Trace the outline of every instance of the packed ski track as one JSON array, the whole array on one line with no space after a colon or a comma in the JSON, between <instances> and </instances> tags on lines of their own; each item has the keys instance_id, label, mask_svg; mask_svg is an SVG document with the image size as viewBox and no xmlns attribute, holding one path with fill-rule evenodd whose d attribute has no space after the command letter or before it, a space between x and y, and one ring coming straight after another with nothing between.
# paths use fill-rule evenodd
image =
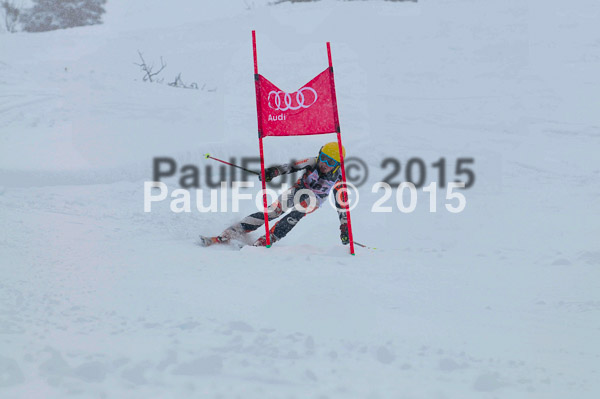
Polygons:
<instances>
[{"instance_id":1,"label":"packed ski track","mask_svg":"<svg viewBox=\"0 0 600 399\"><path fill-rule=\"evenodd\" d=\"M506 398L597 398L600 394L600 245L600 168L599 71L600 63L599 3L595 1L492 1L353 2L335 1L269 5L266 1L214 3L140 1L108 2L103 25L32 34L0 34L0 398ZM258 156L250 31L257 30L259 71L284 90L294 91L327 66L325 41L331 42L342 133L348 154L364 161L370 171L352 215L354 239L374 249L357 247L355 257L340 243L337 213L328 205L302 220L287 237L269 248L197 245L198 235L215 235L257 208L251 200L222 212L198 212L195 200L210 202L207 180L219 181L220 166L203 158L205 152L226 159ZM408 159L424 159L428 182L435 182L439 171L430 164L446 158L446 181L465 178L455 174L457 158L473 158L474 186L465 190L466 208L458 214L447 211L446 189L437 189L436 212L430 212L430 196L419 189L414 213L400 213L394 195L382 205L393 208L388 214L371 211L384 194L371 188L393 171L381 163L388 156L400 160L403 170L392 180L402 180ZM173 157L179 168L195 164L201 171L202 192L193 192L191 212L172 212L170 197L144 212L144 181L151 181L153 157ZM271 165L314 155L333 136L265 139L265 155ZM167 63L163 83L142 82L138 52L158 66L161 55ZM184 81L198 83L198 90L169 87L167 83L179 73ZM164 180L170 193L179 188L180 172ZM259 181L243 193L257 194ZM249 243L263 232L251 233Z\"/></svg>"}]
</instances>

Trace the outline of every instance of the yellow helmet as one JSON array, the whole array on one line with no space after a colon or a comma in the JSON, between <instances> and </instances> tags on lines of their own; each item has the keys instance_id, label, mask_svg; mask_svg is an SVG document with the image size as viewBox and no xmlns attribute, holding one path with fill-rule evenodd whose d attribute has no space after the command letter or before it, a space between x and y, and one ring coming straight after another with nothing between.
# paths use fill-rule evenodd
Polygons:
<instances>
[{"instance_id":1,"label":"yellow helmet","mask_svg":"<svg viewBox=\"0 0 600 399\"><path fill-rule=\"evenodd\" d=\"M326 144L320 149L318 159L319 161L324 163L333 168L329 173L335 173L339 169L341 160L339 149L339 146L337 142L331 142ZM347 155L344 148L342 145L342 153L344 157Z\"/></svg>"},{"instance_id":2,"label":"yellow helmet","mask_svg":"<svg viewBox=\"0 0 600 399\"><path fill-rule=\"evenodd\" d=\"M333 159L339 163L341 159L339 151L339 147L338 142L331 142L326 144L321 148L320 153L322 153ZM342 153L345 158L346 155L345 148L342 145Z\"/></svg>"}]
</instances>

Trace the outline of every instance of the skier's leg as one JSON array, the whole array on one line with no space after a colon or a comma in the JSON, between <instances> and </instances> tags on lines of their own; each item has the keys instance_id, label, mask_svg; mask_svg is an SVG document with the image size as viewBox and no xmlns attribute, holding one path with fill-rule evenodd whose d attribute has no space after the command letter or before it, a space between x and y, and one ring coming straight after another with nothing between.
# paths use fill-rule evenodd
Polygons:
<instances>
[{"instance_id":1,"label":"skier's leg","mask_svg":"<svg viewBox=\"0 0 600 399\"><path fill-rule=\"evenodd\" d=\"M294 209L288 214L282 217L270 230L270 239L271 243L278 241L287 235L299 221L309 213L315 212L314 211L319 208L314 207L309 209L307 201L303 201L301 204L302 209ZM255 242L254 246L262 246L266 245L266 237L262 236Z\"/></svg>"},{"instance_id":2,"label":"skier's leg","mask_svg":"<svg viewBox=\"0 0 600 399\"><path fill-rule=\"evenodd\" d=\"M274 225L271 229L271 233L274 238L273 241L277 241L285 237L296 225L302 218L306 216L307 213L296 210L294 210L285 216Z\"/></svg>"},{"instance_id":3,"label":"skier's leg","mask_svg":"<svg viewBox=\"0 0 600 399\"><path fill-rule=\"evenodd\" d=\"M245 217L242 221L231 226L224 231L220 236L228 240L232 239L253 231L264 225L264 212L257 212ZM293 201L293 197L296 189L294 186L287 190L279 196L277 200L270 205L267 209L268 220L270 221L278 217L291 205L290 197ZM286 205L285 210L282 204Z\"/></svg>"},{"instance_id":4,"label":"skier's leg","mask_svg":"<svg viewBox=\"0 0 600 399\"><path fill-rule=\"evenodd\" d=\"M260 212L256 212L243 218L241 221L227 228L220 236L229 240L230 239L239 237L244 234L254 231L264 224L264 213ZM267 214L269 221L278 217L282 214L282 209L280 203L276 201L267 209L268 213Z\"/></svg>"},{"instance_id":5,"label":"skier's leg","mask_svg":"<svg viewBox=\"0 0 600 399\"><path fill-rule=\"evenodd\" d=\"M249 232L253 231L257 229L265 223L264 216L264 212L257 212L252 214L245 217L239 224L244 230L244 232ZM268 220L270 221L278 217L282 214L282 207L280 202L276 201L267 208L267 212Z\"/></svg>"}]
</instances>

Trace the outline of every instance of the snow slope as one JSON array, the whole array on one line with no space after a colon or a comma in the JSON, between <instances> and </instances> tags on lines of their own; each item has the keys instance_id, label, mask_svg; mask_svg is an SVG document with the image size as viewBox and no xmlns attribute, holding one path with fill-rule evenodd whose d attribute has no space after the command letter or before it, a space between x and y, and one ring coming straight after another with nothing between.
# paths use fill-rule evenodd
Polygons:
<instances>
[{"instance_id":1,"label":"snow slope","mask_svg":"<svg viewBox=\"0 0 600 399\"><path fill-rule=\"evenodd\" d=\"M212 2L109 1L104 25L36 34L0 34L0 336L0 397L5 398L438 398L596 398L600 393L600 289L600 164L599 71L600 63L600 5L596 0L502 1L343 2L339 1L270 5L266 1ZM294 91L328 66L324 42L331 41L342 131L348 154L365 160L370 172L352 216L355 239L377 250L358 249L355 258L339 243L337 215L328 207L308 216L274 248L200 248L193 244L198 234L215 234L256 208L246 201L239 211L173 213L167 200L143 212L144 181L152 179L152 158L165 155L205 171L207 152L224 159L258 156L250 34L257 30L259 71L283 89ZM446 190L438 189L437 212L429 212L429 196L420 190L415 212L401 214L391 197L392 213L370 212L381 195L370 188L392 171L380 165L387 156L402 161L401 180L408 159L421 157L427 164L427 183L438 180L432 162L446 158L446 181L454 181L457 158L474 158L475 185L463 192L468 204L456 215L444 209ZM265 138L265 154L272 164L314 154L329 137ZM165 59L164 84L142 82L137 51L157 66ZM167 85L179 72L185 82L197 82L201 90L176 89ZM171 191L179 187L177 178L166 180Z\"/></svg>"}]
</instances>

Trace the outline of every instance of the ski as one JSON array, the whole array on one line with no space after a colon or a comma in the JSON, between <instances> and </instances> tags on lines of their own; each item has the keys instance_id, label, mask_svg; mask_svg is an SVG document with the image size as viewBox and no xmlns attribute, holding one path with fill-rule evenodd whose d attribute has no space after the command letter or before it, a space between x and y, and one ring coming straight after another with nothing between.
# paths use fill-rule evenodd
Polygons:
<instances>
[{"instance_id":1,"label":"ski","mask_svg":"<svg viewBox=\"0 0 600 399\"><path fill-rule=\"evenodd\" d=\"M205 236L200 235L199 238L198 244L201 246L206 247L216 244L228 244L231 242L228 240L226 240L218 236L213 237Z\"/></svg>"},{"instance_id":2,"label":"ski","mask_svg":"<svg viewBox=\"0 0 600 399\"><path fill-rule=\"evenodd\" d=\"M239 250L249 244L247 243L234 239L232 240L228 240L218 236L213 237L209 236L204 236L200 235L197 244L202 247L208 247L214 245L221 245L226 246Z\"/></svg>"}]
</instances>

